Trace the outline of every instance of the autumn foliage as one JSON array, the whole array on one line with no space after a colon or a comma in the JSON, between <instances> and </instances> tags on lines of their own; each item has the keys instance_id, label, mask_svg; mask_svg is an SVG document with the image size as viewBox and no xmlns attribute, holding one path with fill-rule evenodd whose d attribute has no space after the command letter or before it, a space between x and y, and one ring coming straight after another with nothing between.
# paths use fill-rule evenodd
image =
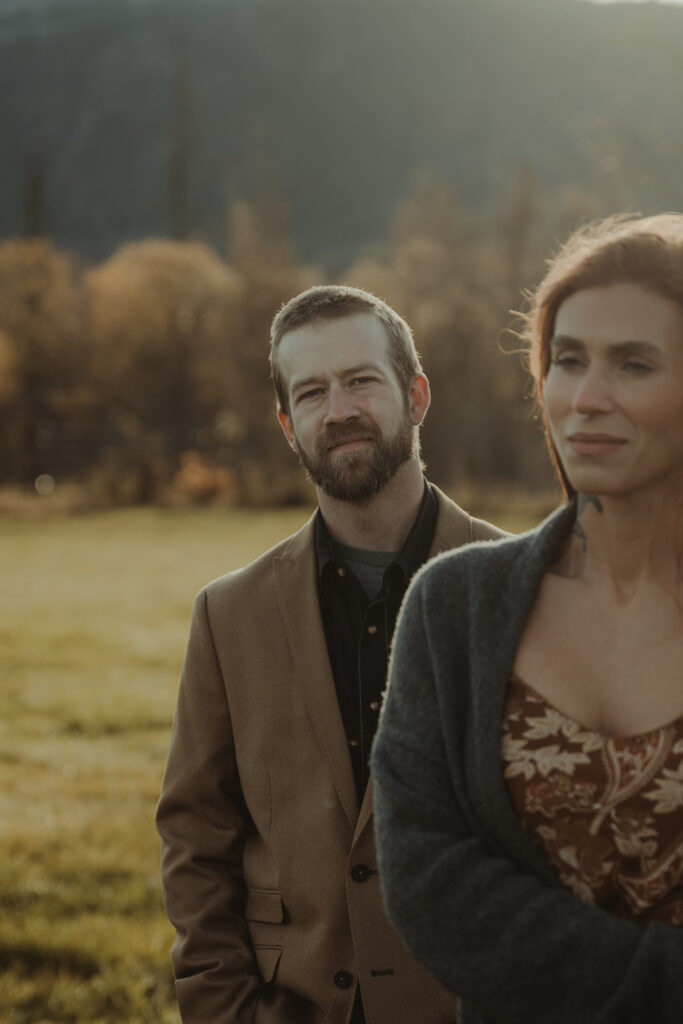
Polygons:
<instances>
[{"instance_id":1,"label":"autumn foliage","mask_svg":"<svg viewBox=\"0 0 683 1024\"><path fill-rule=\"evenodd\" d=\"M230 251L226 259L200 241L148 240L127 244L98 266L85 267L44 239L7 240L0 245L0 483L33 486L37 478L79 482L102 505L160 501L199 502L222 500L247 504L287 504L307 495L302 473L279 433L267 363L269 324L279 305L307 285L331 279L322 269L298 264L284 229L275 229L259 209L243 201L231 209ZM377 292L411 323L432 386L433 400L422 439L431 477L446 487L483 482L534 489L548 486L551 478L531 403L525 399L525 375L519 356L505 351L516 348L514 335L504 333L522 300L521 289L540 276L549 238L538 229L543 212L534 208L532 187L522 174L487 224L470 223L445 184L424 180L397 212L389 240L332 277Z\"/></svg>"}]
</instances>

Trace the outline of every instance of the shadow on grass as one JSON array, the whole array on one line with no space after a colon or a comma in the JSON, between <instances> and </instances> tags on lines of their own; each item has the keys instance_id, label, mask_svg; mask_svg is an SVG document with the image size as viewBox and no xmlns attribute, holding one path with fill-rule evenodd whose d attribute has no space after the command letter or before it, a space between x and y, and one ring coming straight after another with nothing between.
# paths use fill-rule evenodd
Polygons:
<instances>
[{"instance_id":1,"label":"shadow on grass","mask_svg":"<svg viewBox=\"0 0 683 1024\"><path fill-rule=\"evenodd\" d=\"M14 970L32 974L37 971L60 973L64 971L81 979L91 978L99 972L100 968L99 962L87 953L71 949L44 948L35 943L22 943L14 945L0 945L0 970Z\"/></svg>"}]
</instances>

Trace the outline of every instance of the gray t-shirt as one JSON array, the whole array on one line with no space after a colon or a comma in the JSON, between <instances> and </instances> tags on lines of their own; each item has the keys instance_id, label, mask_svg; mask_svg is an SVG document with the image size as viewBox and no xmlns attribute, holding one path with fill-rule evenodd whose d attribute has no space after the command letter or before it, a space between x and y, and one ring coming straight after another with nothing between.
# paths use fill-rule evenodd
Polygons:
<instances>
[{"instance_id":1,"label":"gray t-shirt","mask_svg":"<svg viewBox=\"0 0 683 1024\"><path fill-rule=\"evenodd\" d=\"M381 587L385 570L396 560L398 552L394 551L387 552L362 549L337 543L337 549L340 555L348 565L370 600L376 596Z\"/></svg>"}]
</instances>

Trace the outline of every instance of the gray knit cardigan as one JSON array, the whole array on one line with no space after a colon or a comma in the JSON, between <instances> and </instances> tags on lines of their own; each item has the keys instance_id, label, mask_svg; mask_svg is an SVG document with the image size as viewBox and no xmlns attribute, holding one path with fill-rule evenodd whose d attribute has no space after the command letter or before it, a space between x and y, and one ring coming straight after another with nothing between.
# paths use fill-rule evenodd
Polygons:
<instances>
[{"instance_id":1,"label":"gray knit cardigan","mask_svg":"<svg viewBox=\"0 0 683 1024\"><path fill-rule=\"evenodd\" d=\"M552 515L535 530L515 538L477 544L440 556L426 565L414 579L402 609L394 643L389 691L373 752L375 817L380 875L388 913L410 950L445 986L459 995L462 1024L681 1024L683 1020L683 929L656 922L643 927L583 903L559 882L554 869L523 827L509 798L501 767L501 735L506 689L520 635L542 577L572 525L576 510L570 504Z\"/></svg>"}]
</instances>

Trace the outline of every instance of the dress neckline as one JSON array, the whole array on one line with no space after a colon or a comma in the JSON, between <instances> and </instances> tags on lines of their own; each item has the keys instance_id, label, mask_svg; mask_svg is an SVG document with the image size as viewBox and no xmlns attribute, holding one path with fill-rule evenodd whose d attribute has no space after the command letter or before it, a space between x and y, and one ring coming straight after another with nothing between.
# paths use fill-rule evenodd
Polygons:
<instances>
[{"instance_id":1,"label":"dress neckline","mask_svg":"<svg viewBox=\"0 0 683 1024\"><path fill-rule=\"evenodd\" d=\"M510 672L510 681L518 684L568 722L578 727L583 731L599 738L604 742L638 742L648 737L676 727L683 722L683 714L668 722L661 725L642 732L623 735L611 735L587 726L564 711L514 671Z\"/></svg>"}]
</instances>

